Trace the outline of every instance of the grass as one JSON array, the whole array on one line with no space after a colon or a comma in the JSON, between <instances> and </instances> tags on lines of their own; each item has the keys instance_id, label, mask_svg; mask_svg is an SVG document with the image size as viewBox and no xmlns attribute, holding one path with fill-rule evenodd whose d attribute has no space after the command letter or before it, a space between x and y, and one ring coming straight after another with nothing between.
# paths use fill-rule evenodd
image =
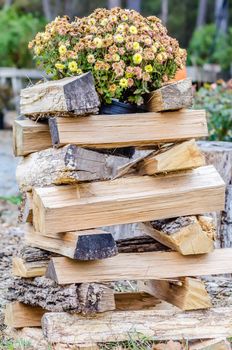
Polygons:
<instances>
[{"instance_id":1,"label":"grass","mask_svg":"<svg viewBox=\"0 0 232 350\"><path fill-rule=\"evenodd\" d=\"M31 349L31 345L30 341L24 340L25 339L20 339L16 341L9 340L3 341L0 342L0 350L27 350Z\"/></svg>"},{"instance_id":2,"label":"grass","mask_svg":"<svg viewBox=\"0 0 232 350\"><path fill-rule=\"evenodd\" d=\"M22 201L22 196L20 195L16 196L0 196L0 200L1 200L5 201L14 205L20 205Z\"/></svg>"}]
</instances>

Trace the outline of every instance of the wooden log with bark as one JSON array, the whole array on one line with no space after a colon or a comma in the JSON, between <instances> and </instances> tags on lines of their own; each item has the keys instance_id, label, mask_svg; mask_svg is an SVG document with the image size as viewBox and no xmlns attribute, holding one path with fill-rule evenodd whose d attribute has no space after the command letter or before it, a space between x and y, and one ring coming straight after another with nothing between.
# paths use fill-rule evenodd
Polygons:
<instances>
[{"instance_id":1,"label":"wooden log with bark","mask_svg":"<svg viewBox=\"0 0 232 350\"><path fill-rule=\"evenodd\" d=\"M201 212L207 212L221 210L224 208L224 183L212 165L196 169L186 172L154 177L149 176L124 178L111 181L94 182L85 184L62 186L58 186L46 188L35 188L33 192L33 224L36 231L50 235L54 233L76 230L88 229L94 227L109 226L119 224L147 221L157 219L169 218L178 216L195 214ZM172 190L175 185L175 191Z\"/></svg>"},{"instance_id":2,"label":"wooden log with bark","mask_svg":"<svg viewBox=\"0 0 232 350\"><path fill-rule=\"evenodd\" d=\"M204 282L199 279L187 277L179 278L181 285L171 282L163 280L143 281L139 281L138 287L140 291L143 291L152 295L158 298L178 307L183 310L189 310L206 309L212 307L210 296L207 292L205 286Z\"/></svg>"},{"instance_id":3,"label":"wooden log with bark","mask_svg":"<svg viewBox=\"0 0 232 350\"><path fill-rule=\"evenodd\" d=\"M223 179L226 185L226 199L225 210L221 212L214 216L217 222L217 226L216 247L232 247L232 205L231 207L232 199L232 144L229 142L218 142L202 141L198 143L200 148L205 156L207 164L213 164Z\"/></svg>"},{"instance_id":4,"label":"wooden log with bark","mask_svg":"<svg viewBox=\"0 0 232 350\"><path fill-rule=\"evenodd\" d=\"M194 139L191 140L182 142L183 143L166 144L162 145L159 149L149 154L134 160L118 168L116 176L117 177L130 174L137 173L140 175L153 175L159 173L165 173L169 172L196 168L205 165L205 161L203 156Z\"/></svg>"},{"instance_id":5,"label":"wooden log with bark","mask_svg":"<svg viewBox=\"0 0 232 350\"><path fill-rule=\"evenodd\" d=\"M103 115L75 118L50 118L49 120L52 142L54 146L60 146L68 144L75 144L79 146L91 148L113 148L133 146L139 147L168 142L176 142L189 139L203 137L208 135L207 125L205 111L201 110L182 110L177 112L155 113L143 113L120 115Z\"/></svg>"},{"instance_id":6,"label":"wooden log with bark","mask_svg":"<svg viewBox=\"0 0 232 350\"><path fill-rule=\"evenodd\" d=\"M175 340L192 339L207 339L213 337L227 337L232 335L232 311L231 307L223 307L221 308L215 308L207 310L197 310L193 312L183 312L176 309L165 310L153 309L134 311L117 311L105 313L94 317L82 317L78 315L71 315L67 313L46 313L42 319L42 326L45 337L51 342L75 343L82 342L88 342L90 338L94 342L115 342L134 339L140 339L141 335L151 337L155 340L167 340L171 339Z\"/></svg>"},{"instance_id":7,"label":"wooden log with bark","mask_svg":"<svg viewBox=\"0 0 232 350\"><path fill-rule=\"evenodd\" d=\"M31 191L33 187L43 187L58 184L70 184L83 181L102 180L106 180L114 177L117 167L123 165L128 161L126 158L109 155L81 148L74 145L68 145L58 149L48 148L48 149L33 153L23 158L17 167L16 172L16 178L19 188L22 192Z\"/></svg>"},{"instance_id":8,"label":"wooden log with bark","mask_svg":"<svg viewBox=\"0 0 232 350\"><path fill-rule=\"evenodd\" d=\"M21 223L32 223L33 221L33 205L32 196L32 192L26 192L22 193L22 200L20 204L19 209L18 221Z\"/></svg>"},{"instance_id":9,"label":"wooden log with bark","mask_svg":"<svg viewBox=\"0 0 232 350\"><path fill-rule=\"evenodd\" d=\"M118 254L117 256L106 259L93 262L81 262L62 257L55 257L50 260L46 274L47 277L52 279L58 283L63 284L87 282L105 282L111 280L115 281L120 280L151 280L155 279L172 278L191 276L193 277L214 274L232 273L232 265L230 262L232 258L232 248L216 249L212 252L207 254L183 256L176 252L160 252L132 253Z\"/></svg>"},{"instance_id":10,"label":"wooden log with bark","mask_svg":"<svg viewBox=\"0 0 232 350\"><path fill-rule=\"evenodd\" d=\"M226 338L219 338L215 339L211 339L202 341L203 340L199 340L189 345L189 350L231 350L231 346L229 341L226 340Z\"/></svg>"},{"instance_id":11,"label":"wooden log with bark","mask_svg":"<svg viewBox=\"0 0 232 350\"><path fill-rule=\"evenodd\" d=\"M22 115L26 115L32 118L37 119L49 118L52 115L73 116L91 114L97 114L99 110L100 102L98 95L95 89L94 81L91 71L78 76L65 78L54 81L48 81L44 83L40 83L28 88L21 90L20 99L20 111Z\"/></svg>"},{"instance_id":12,"label":"wooden log with bark","mask_svg":"<svg viewBox=\"0 0 232 350\"><path fill-rule=\"evenodd\" d=\"M31 306L38 306L49 311L58 311L56 312L66 311L72 313L80 313L84 314L102 312L116 309L115 308L114 290L102 284L74 284L59 286L53 281L44 277L37 277L33 279L16 278L11 283L8 290L7 297L9 301L18 301Z\"/></svg>"},{"instance_id":13,"label":"wooden log with bark","mask_svg":"<svg viewBox=\"0 0 232 350\"><path fill-rule=\"evenodd\" d=\"M52 143L48 124L45 122L37 122L27 119L15 119L13 126L13 148L15 156L25 156L31 153L43 150L52 146Z\"/></svg>"},{"instance_id":14,"label":"wooden log with bark","mask_svg":"<svg viewBox=\"0 0 232 350\"><path fill-rule=\"evenodd\" d=\"M146 234L149 235L158 241L174 250L179 252L184 255L196 254L200 254L207 253L212 251L214 247L214 239L216 232L216 228L212 218L205 216L184 216L186 217L181 217L170 219L159 220L147 222L141 224Z\"/></svg>"},{"instance_id":15,"label":"wooden log with bark","mask_svg":"<svg viewBox=\"0 0 232 350\"><path fill-rule=\"evenodd\" d=\"M193 100L192 82L191 79L187 78L173 83L167 84L151 93L146 97L146 107L148 111L152 112L156 112L172 110L177 110L183 108L187 108L192 106Z\"/></svg>"},{"instance_id":16,"label":"wooden log with bark","mask_svg":"<svg viewBox=\"0 0 232 350\"><path fill-rule=\"evenodd\" d=\"M117 246L115 241L111 233L97 229L59 233L51 237L46 236L36 232L32 225L27 225L25 232L25 238L26 244L30 245L30 246L42 249L62 255L68 257L72 259L85 261L92 260L103 259L115 256L118 252Z\"/></svg>"}]
</instances>

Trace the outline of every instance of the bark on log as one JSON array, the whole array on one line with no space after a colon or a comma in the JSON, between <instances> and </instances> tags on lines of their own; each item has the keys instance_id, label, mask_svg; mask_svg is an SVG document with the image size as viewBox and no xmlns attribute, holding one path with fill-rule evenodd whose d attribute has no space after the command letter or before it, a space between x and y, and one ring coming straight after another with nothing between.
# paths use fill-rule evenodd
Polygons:
<instances>
[{"instance_id":1,"label":"bark on log","mask_svg":"<svg viewBox=\"0 0 232 350\"><path fill-rule=\"evenodd\" d=\"M219 213L215 213L212 215L217 223L217 234L215 242L215 245L217 248L222 247L232 247L232 209L231 205L232 195L232 143L228 142L219 142L201 141L197 143L205 156L207 164L213 164L225 182L226 184L226 203L225 210Z\"/></svg>"},{"instance_id":2,"label":"bark on log","mask_svg":"<svg viewBox=\"0 0 232 350\"><path fill-rule=\"evenodd\" d=\"M115 241L110 233L97 229L70 232L62 233L58 234L53 237L49 237L41 234L35 231L32 225L27 225L26 227L25 238L26 244L39 248L46 250L68 257L72 259L86 261L92 260L96 260L108 258L114 256L118 253L117 247Z\"/></svg>"},{"instance_id":3,"label":"bark on log","mask_svg":"<svg viewBox=\"0 0 232 350\"><path fill-rule=\"evenodd\" d=\"M82 75L63 79L56 81L51 81L35 85L31 87L21 90L20 108L21 114L29 116L35 119L39 119L48 118L52 115L65 116L70 116L92 114L97 114L99 110L100 101L94 85L94 81L91 71Z\"/></svg>"},{"instance_id":4,"label":"bark on log","mask_svg":"<svg viewBox=\"0 0 232 350\"><path fill-rule=\"evenodd\" d=\"M55 184L70 184L83 181L104 180L114 177L117 167L126 163L128 159L122 157L118 157L113 155L109 155L81 148L74 145L68 145L58 149L51 148L38 152L33 153L23 158L17 167L16 172L16 177L19 187L22 192L27 191L31 191L33 187L43 187Z\"/></svg>"},{"instance_id":5,"label":"bark on log","mask_svg":"<svg viewBox=\"0 0 232 350\"><path fill-rule=\"evenodd\" d=\"M175 340L192 339L207 339L211 337L227 337L232 335L232 311L230 307L225 307L199 311L185 312L179 312L175 309L169 310L159 310L153 309L134 311L122 311L110 312L92 317L82 317L78 315L71 315L67 313L48 313L43 316L42 321L42 326L45 337L51 342L75 343L89 341L90 338L93 342L122 341L131 339L131 337L140 339L141 335L151 337L155 340L167 340L171 339Z\"/></svg>"},{"instance_id":6,"label":"bark on log","mask_svg":"<svg viewBox=\"0 0 232 350\"><path fill-rule=\"evenodd\" d=\"M147 110L151 112L156 112L172 110L177 110L183 108L187 108L191 106L193 101L192 83L191 79L187 78L173 83L168 84L158 89L151 93L147 96L146 105Z\"/></svg>"},{"instance_id":7,"label":"bark on log","mask_svg":"<svg viewBox=\"0 0 232 350\"><path fill-rule=\"evenodd\" d=\"M142 224L146 233L160 242L174 250L179 252L184 255L198 254L202 254L211 252L214 248L214 244L213 240L216 233L216 229L214 225L212 217L200 216L186 216L172 219L159 220L148 222Z\"/></svg>"},{"instance_id":8,"label":"bark on log","mask_svg":"<svg viewBox=\"0 0 232 350\"><path fill-rule=\"evenodd\" d=\"M51 280L44 277L37 277L33 279L26 279L20 278L14 279L9 287L7 297L9 301L18 301L31 306L39 306L49 311L58 311L56 312L66 311L72 313L78 313L87 314L107 311L115 309L114 293L112 289L102 284L75 284L59 286Z\"/></svg>"}]
</instances>

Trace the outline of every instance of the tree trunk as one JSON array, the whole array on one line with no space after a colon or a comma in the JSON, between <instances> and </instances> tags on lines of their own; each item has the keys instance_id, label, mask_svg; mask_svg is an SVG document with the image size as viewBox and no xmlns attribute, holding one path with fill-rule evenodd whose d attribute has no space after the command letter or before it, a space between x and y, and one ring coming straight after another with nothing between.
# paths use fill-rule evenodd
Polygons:
<instances>
[{"instance_id":1,"label":"tree trunk","mask_svg":"<svg viewBox=\"0 0 232 350\"><path fill-rule=\"evenodd\" d=\"M225 34L228 28L229 7L228 4L229 4L228 0L215 0L215 21L218 32L219 31Z\"/></svg>"},{"instance_id":2,"label":"tree trunk","mask_svg":"<svg viewBox=\"0 0 232 350\"><path fill-rule=\"evenodd\" d=\"M50 0L42 0L42 4L44 13L45 16L48 21L51 21L52 19L51 7Z\"/></svg>"},{"instance_id":3,"label":"tree trunk","mask_svg":"<svg viewBox=\"0 0 232 350\"><path fill-rule=\"evenodd\" d=\"M141 0L127 0L127 8L129 9L133 9L139 12L141 11Z\"/></svg>"},{"instance_id":4,"label":"tree trunk","mask_svg":"<svg viewBox=\"0 0 232 350\"><path fill-rule=\"evenodd\" d=\"M168 20L168 7L169 3L168 0L162 0L161 11L161 19L164 25L166 25Z\"/></svg>"},{"instance_id":5,"label":"tree trunk","mask_svg":"<svg viewBox=\"0 0 232 350\"><path fill-rule=\"evenodd\" d=\"M121 7L121 0L108 0L108 8L111 9L115 7Z\"/></svg>"},{"instance_id":6,"label":"tree trunk","mask_svg":"<svg viewBox=\"0 0 232 350\"><path fill-rule=\"evenodd\" d=\"M196 26L196 28L198 28L204 25L205 23L206 16L207 10L207 0L199 0L198 11Z\"/></svg>"},{"instance_id":7,"label":"tree trunk","mask_svg":"<svg viewBox=\"0 0 232 350\"><path fill-rule=\"evenodd\" d=\"M115 309L114 293L113 289L110 288L101 284L74 284L59 286L51 280L44 277L37 277L33 279L28 279L18 278L13 281L9 288L7 296L9 301L18 301L31 306L39 306L49 311L58 312L66 311L72 313L81 313L85 314L108 311Z\"/></svg>"}]
</instances>

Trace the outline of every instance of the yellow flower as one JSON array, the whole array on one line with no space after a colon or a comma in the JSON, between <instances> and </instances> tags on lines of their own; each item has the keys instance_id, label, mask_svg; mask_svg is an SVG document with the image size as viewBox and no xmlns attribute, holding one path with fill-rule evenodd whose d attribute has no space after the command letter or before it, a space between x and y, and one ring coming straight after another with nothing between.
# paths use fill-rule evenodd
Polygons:
<instances>
[{"instance_id":1,"label":"yellow flower","mask_svg":"<svg viewBox=\"0 0 232 350\"><path fill-rule=\"evenodd\" d=\"M89 23L91 25L95 25L96 21L94 18L89 18L88 24Z\"/></svg>"},{"instance_id":2,"label":"yellow flower","mask_svg":"<svg viewBox=\"0 0 232 350\"><path fill-rule=\"evenodd\" d=\"M129 30L131 34L137 34L138 32L137 28L136 27L132 25L132 26L129 27Z\"/></svg>"},{"instance_id":3,"label":"yellow flower","mask_svg":"<svg viewBox=\"0 0 232 350\"><path fill-rule=\"evenodd\" d=\"M124 78L122 78L121 80L120 78L119 84L122 88L126 88L128 85L128 80Z\"/></svg>"},{"instance_id":4,"label":"yellow flower","mask_svg":"<svg viewBox=\"0 0 232 350\"><path fill-rule=\"evenodd\" d=\"M42 47L40 46L35 46L34 51L36 55L39 55L41 53L42 49Z\"/></svg>"},{"instance_id":5,"label":"yellow flower","mask_svg":"<svg viewBox=\"0 0 232 350\"><path fill-rule=\"evenodd\" d=\"M118 54L114 54L112 57L113 61L117 62L120 61L120 56Z\"/></svg>"},{"instance_id":6,"label":"yellow flower","mask_svg":"<svg viewBox=\"0 0 232 350\"><path fill-rule=\"evenodd\" d=\"M120 34L116 34L115 37L114 36L116 42L118 43L122 43L124 41L124 37Z\"/></svg>"},{"instance_id":7,"label":"yellow flower","mask_svg":"<svg viewBox=\"0 0 232 350\"><path fill-rule=\"evenodd\" d=\"M133 60L134 64L140 64L142 61L142 55L138 53L137 53L133 55Z\"/></svg>"},{"instance_id":8,"label":"yellow flower","mask_svg":"<svg viewBox=\"0 0 232 350\"><path fill-rule=\"evenodd\" d=\"M117 88L116 84L111 84L109 87L109 91L111 92L115 92Z\"/></svg>"},{"instance_id":9,"label":"yellow flower","mask_svg":"<svg viewBox=\"0 0 232 350\"><path fill-rule=\"evenodd\" d=\"M123 21L127 21L128 20L128 16L126 14L122 14L121 18Z\"/></svg>"},{"instance_id":10,"label":"yellow flower","mask_svg":"<svg viewBox=\"0 0 232 350\"><path fill-rule=\"evenodd\" d=\"M134 42L133 44L133 48L136 52L137 51L140 49L140 44L138 42Z\"/></svg>"},{"instance_id":11,"label":"yellow flower","mask_svg":"<svg viewBox=\"0 0 232 350\"><path fill-rule=\"evenodd\" d=\"M163 61L163 56L160 52L156 57L156 60L160 63L164 62Z\"/></svg>"},{"instance_id":12,"label":"yellow flower","mask_svg":"<svg viewBox=\"0 0 232 350\"><path fill-rule=\"evenodd\" d=\"M157 52L157 48L156 45L152 45L152 50L155 54Z\"/></svg>"},{"instance_id":13,"label":"yellow flower","mask_svg":"<svg viewBox=\"0 0 232 350\"><path fill-rule=\"evenodd\" d=\"M60 63L56 63L55 66L58 70L63 70L65 67L66 66Z\"/></svg>"},{"instance_id":14,"label":"yellow flower","mask_svg":"<svg viewBox=\"0 0 232 350\"><path fill-rule=\"evenodd\" d=\"M96 38L95 37L93 41L97 48L101 48L103 44L103 42L101 38L97 37Z\"/></svg>"},{"instance_id":15,"label":"yellow flower","mask_svg":"<svg viewBox=\"0 0 232 350\"><path fill-rule=\"evenodd\" d=\"M119 25L116 30L118 32L122 32L126 29L125 28L124 24L119 24Z\"/></svg>"},{"instance_id":16,"label":"yellow flower","mask_svg":"<svg viewBox=\"0 0 232 350\"><path fill-rule=\"evenodd\" d=\"M84 72L80 69L77 69L76 72L78 74L82 74Z\"/></svg>"},{"instance_id":17,"label":"yellow flower","mask_svg":"<svg viewBox=\"0 0 232 350\"><path fill-rule=\"evenodd\" d=\"M145 70L148 74L149 73L153 72L153 68L151 64L149 64L145 66Z\"/></svg>"},{"instance_id":18,"label":"yellow flower","mask_svg":"<svg viewBox=\"0 0 232 350\"><path fill-rule=\"evenodd\" d=\"M108 22L108 20L109 19L105 18L101 20L100 24L101 26L105 26Z\"/></svg>"},{"instance_id":19,"label":"yellow flower","mask_svg":"<svg viewBox=\"0 0 232 350\"><path fill-rule=\"evenodd\" d=\"M95 58L93 54L89 54L87 57L88 64L89 63L95 63Z\"/></svg>"},{"instance_id":20,"label":"yellow flower","mask_svg":"<svg viewBox=\"0 0 232 350\"><path fill-rule=\"evenodd\" d=\"M72 72L76 72L78 68L77 67L77 63L75 61L71 61L68 65L69 70Z\"/></svg>"},{"instance_id":21,"label":"yellow flower","mask_svg":"<svg viewBox=\"0 0 232 350\"><path fill-rule=\"evenodd\" d=\"M59 51L60 55L65 55L65 54L67 51L67 49L65 45L60 45L59 47Z\"/></svg>"},{"instance_id":22,"label":"yellow flower","mask_svg":"<svg viewBox=\"0 0 232 350\"><path fill-rule=\"evenodd\" d=\"M127 71L125 75L127 79L128 78L132 78L133 77L133 73L128 73Z\"/></svg>"}]
</instances>

